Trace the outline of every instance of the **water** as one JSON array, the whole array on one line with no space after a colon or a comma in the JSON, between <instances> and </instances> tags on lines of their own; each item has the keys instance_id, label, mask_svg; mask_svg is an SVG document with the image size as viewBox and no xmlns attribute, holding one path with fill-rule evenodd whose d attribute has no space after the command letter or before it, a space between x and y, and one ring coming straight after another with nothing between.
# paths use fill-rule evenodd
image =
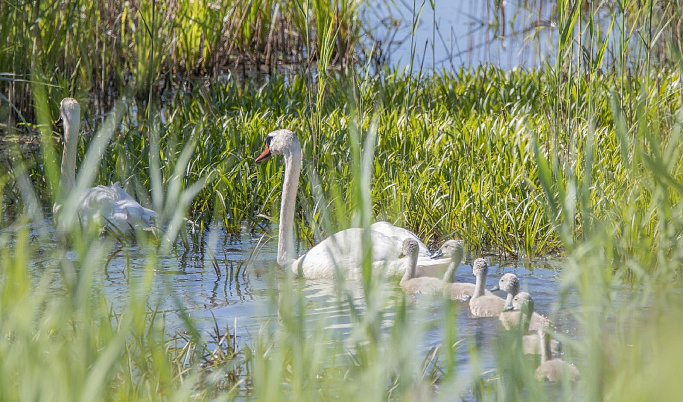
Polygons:
<instances>
[{"instance_id":1,"label":"water","mask_svg":"<svg viewBox=\"0 0 683 402\"><path fill-rule=\"evenodd\" d=\"M277 248L276 237L245 234L233 237L215 229L214 234L205 238L205 244L213 244L213 251L207 246L204 251L170 256L161 259L156 270L150 306L164 312L169 334L186 330L178 310L180 304L191 318L206 341L212 343L216 326L223 331L227 328L236 336L238 345L254 347L256 334L263 328L277 330L279 323L277 300L281 297L279 283L286 274L275 266ZM492 287L503 273L512 272L520 277L523 290L533 294L537 312L552 316L557 331L575 339L578 333L577 324L567 309L553 315L551 309L557 298L561 261L519 262L512 263L490 260L487 288ZM306 306L305 324L309 332L324 324L322 329L340 339L346 339L352 335L352 320L345 299L340 299L334 284L328 281L308 280L295 285L295 292L301 292ZM498 318L477 318L469 317L466 303L457 303L455 311L458 315L458 338L466 342L457 352L458 371L464 375L471 371L467 342L475 342L480 352L480 372L494 369L497 365L494 353L499 330ZM125 305L129 290L129 284L142 276L145 258L140 250L131 247L116 255L103 276L106 291L115 311L121 311ZM441 300L418 296L410 298L408 318L425 331L417 341L422 354L443 344L444 305ZM470 263L477 256L469 255L457 271L456 281L473 282ZM361 312L366 308L359 283L348 283L353 305ZM382 327L387 337L393 323L394 307L385 307ZM401 295L396 280L386 284L387 300L394 300ZM239 267L239 274L230 276L225 274L226 268L235 272ZM222 274L217 276L214 263L221 267ZM570 300L569 305L577 305Z\"/></svg>"},{"instance_id":2,"label":"water","mask_svg":"<svg viewBox=\"0 0 683 402\"><path fill-rule=\"evenodd\" d=\"M381 0L375 0L367 19L374 28L374 37L389 48L383 50L391 65L407 67L413 58L413 70L432 71L455 70L463 66L495 65L505 69L520 67L537 67L553 58L557 39L557 30L552 21L555 10L555 1L502 1L500 7L494 1L471 1L463 0L435 1L433 5L428 1L410 1L388 2ZM413 23L415 27L413 36Z\"/></svg>"},{"instance_id":3,"label":"water","mask_svg":"<svg viewBox=\"0 0 683 402\"><path fill-rule=\"evenodd\" d=\"M558 9L556 0L504 0L500 1L436 0L432 3L428 0L374 0L365 17L371 27L372 43L380 43L373 56L376 61L401 68L409 68L412 60L412 72L437 73L484 65L493 65L504 69L527 68L538 68L556 61L558 41ZM610 3L588 3L582 6L581 17L571 38L575 45L583 47L583 58L579 61L579 52L573 51L574 64L587 63L598 58L598 49L606 40L608 45L601 68L621 65L622 46L626 46L626 66L635 67L650 53L652 63L659 59L666 60L665 41L653 41L649 50L643 46L643 39L651 40L650 36L636 40L630 40L629 24L635 24L633 15L626 15L627 25L621 28L622 16L619 8ZM646 29L638 24L646 24L642 21L637 24L637 32ZM591 23L594 27L593 36L588 28ZM588 20L592 13L593 20Z\"/></svg>"}]
</instances>

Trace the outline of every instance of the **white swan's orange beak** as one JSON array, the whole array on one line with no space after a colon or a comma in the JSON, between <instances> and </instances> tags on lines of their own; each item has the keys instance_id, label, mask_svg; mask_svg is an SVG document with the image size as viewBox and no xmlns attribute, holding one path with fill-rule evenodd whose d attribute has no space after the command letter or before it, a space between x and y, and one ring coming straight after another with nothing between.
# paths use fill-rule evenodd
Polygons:
<instances>
[{"instance_id":1,"label":"white swan's orange beak","mask_svg":"<svg viewBox=\"0 0 683 402\"><path fill-rule=\"evenodd\" d=\"M268 142L266 142L264 151L257 157L255 161L256 163L260 163L268 159L271 155L271 153L269 147Z\"/></svg>"}]
</instances>

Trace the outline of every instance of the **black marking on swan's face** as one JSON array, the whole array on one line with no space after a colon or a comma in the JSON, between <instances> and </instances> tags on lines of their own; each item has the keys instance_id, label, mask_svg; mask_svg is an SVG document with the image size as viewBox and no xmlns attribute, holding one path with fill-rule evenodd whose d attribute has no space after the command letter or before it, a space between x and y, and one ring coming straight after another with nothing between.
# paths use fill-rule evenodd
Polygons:
<instances>
[{"instance_id":1,"label":"black marking on swan's face","mask_svg":"<svg viewBox=\"0 0 683 402\"><path fill-rule=\"evenodd\" d=\"M260 163L269 159L272 155L270 148L271 142L273 138L273 133L269 133L271 134L268 134L264 141L265 145L263 152L257 157L255 161L256 163Z\"/></svg>"}]
</instances>

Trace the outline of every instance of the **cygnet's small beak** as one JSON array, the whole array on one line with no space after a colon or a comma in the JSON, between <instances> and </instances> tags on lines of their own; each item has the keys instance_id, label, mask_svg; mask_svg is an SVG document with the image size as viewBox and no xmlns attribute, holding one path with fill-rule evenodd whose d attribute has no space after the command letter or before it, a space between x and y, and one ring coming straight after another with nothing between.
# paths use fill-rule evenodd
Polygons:
<instances>
[{"instance_id":1,"label":"cygnet's small beak","mask_svg":"<svg viewBox=\"0 0 683 402\"><path fill-rule=\"evenodd\" d=\"M431 254L430 258L432 259L436 259L442 256L443 256L443 251L440 249Z\"/></svg>"},{"instance_id":2,"label":"cygnet's small beak","mask_svg":"<svg viewBox=\"0 0 683 402\"><path fill-rule=\"evenodd\" d=\"M510 304L506 304L504 307L503 311L510 311L514 310L514 307Z\"/></svg>"},{"instance_id":3,"label":"cygnet's small beak","mask_svg":"<svg viewBox=\"0 0 683 402\"><path fill-rule=\"evenodd\" d=\"M501 288L497 285L490 289L491 292L499 291L500 289Z\"/></svg>"}]
</instances>

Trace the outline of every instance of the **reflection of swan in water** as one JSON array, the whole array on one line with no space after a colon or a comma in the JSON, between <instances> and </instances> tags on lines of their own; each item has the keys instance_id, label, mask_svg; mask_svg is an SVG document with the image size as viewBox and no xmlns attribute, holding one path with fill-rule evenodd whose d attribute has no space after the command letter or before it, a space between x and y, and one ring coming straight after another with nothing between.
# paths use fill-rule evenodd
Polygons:
<instances>
[{"instance_id":1,"label":"reflection of swan in water","mask_svg":"<svg viewBox=\"0 0 683 402\"><path fill-rule=\"evenodd\" d=\"M427 247L420 243L414 234L404 229L398 228L386 222L377 222L369 228L369 239L364 239L364 229L352 228L340 231L327 238L296 260L294 253L293 226L297 191L302 164L302 151L297 137L291 130L275 130L268 134L265 140L265 148L261 155L256 159L257 163L267 160L272 155L283 155L285 165L285 176L283 185L279 228L277 261L280 266L291 269L294 273L307 278L332 278L338 275L351 276L359 276L361 271L363 242L370 241L372 245L373 269L378 270L383 269L387 275L400 275L405 272L407 261L399 258L403 240L410 238L417 240L419 246L418 267L441 267L448 263L448 259L432 260L429 255Z\"/></svg>"},{"instance_id":2,"label":"reflection of swan in water","mask_svg":"<svg viewBox=\"0 0 683 402\"><path fill-rule=\"evenodd\" d=\"M475 290L469 302L470 313L474 316L479 317L497 317L503 312L506 305L511 305L513 296L519 291L519 283L515 274L505 274L500 278L498 288L507 292L507 301L495 295L484 295L486 276L488 272L488 266L486 262L482 257L474 261L473 266L473 274L476 278Z\"/></svg>"},{"instance_id":3,"label":"reflection of swan in water","mask_svg":"<svg viewBox=\"0 0 683 402\"><path fill-rule=\"evenodd\" d=\"M455 273L464 255L464 249L462 241L452 240L447 240L438 251L434 253L433 257L444 255L450 257L450 262L443 278L443 290L446 296L454 300L458 300L462 301L474 294L475 284L471 283L463 283L455 282ZM492 295L491 291L485 290L485 295Z\"/></svg>"},{"instance_id":4,"label":"reflection of swan in water","mask_svg":"<svg viewBox=\"0 0 683 402\"><path fill-rule=\"evenodd\" d=\"M85 224L95 223L100 226L119 233L133 233L135 229L151 230L153 221L156 216L156 212L143 207L121 188L118 182L108 186L98 186L85 189L78 199L77 208L78 218ZM60 188L62 200L70 196L70 193L76 189L76 163L78 143L78 137L80 129L80 106L74 98L64 98L60 105L60 118L63 124L64 132L64 147L61 167ZM53 208L53 213L58 214L62 207L61 201L57 201Z\"/></svg>"},{"instance_id":5,"label":"reflection of swan in water","mask_svg":"<svg viewBox=\"0 0 683 402\"><path fill-rule=\"evenodd\" d=\"M522 347L525 354L540 354L539 341L538 333L524 335L529 331L529 327L534 310L534 302L529 293L525 292L519 292L512 300L511 310L507 310L501 313L499 318L503 327L507 330L518 330L522 335ZM551 339L550 344L552 354L559 354L560 350L560 344L556 339Z\"/></svg>"}]
</instances>

